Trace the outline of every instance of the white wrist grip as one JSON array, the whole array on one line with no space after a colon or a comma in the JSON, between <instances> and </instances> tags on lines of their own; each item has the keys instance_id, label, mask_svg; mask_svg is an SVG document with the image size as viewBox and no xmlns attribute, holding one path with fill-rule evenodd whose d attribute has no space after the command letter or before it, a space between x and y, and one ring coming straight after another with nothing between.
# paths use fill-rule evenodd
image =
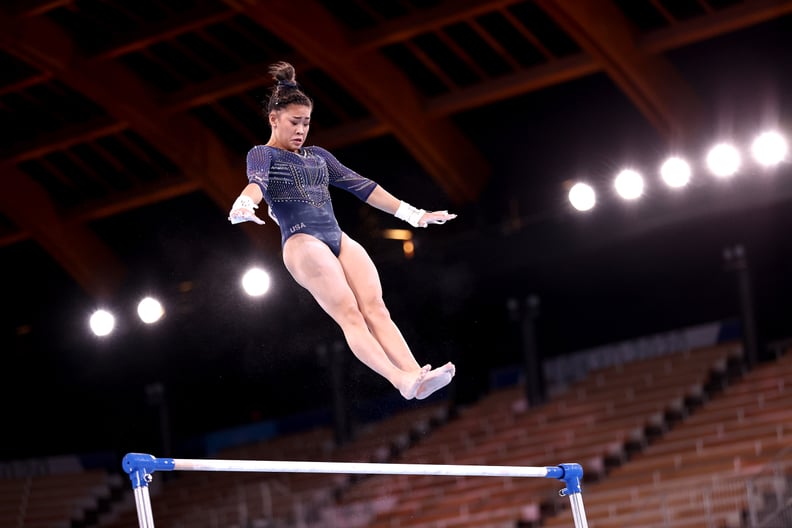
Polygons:
<instances>
[{"instance_id":1,"label":"white wrist grip","mask_svg":"<svg viewBox=\"0 0 792 528\"><path fill-rule=\"evenodd\" d=\"M237 197L233 205L232 204L232 209L238 209L242 208L244 209L248 209L252 211L258 208L258 205L255 204L252 198L244 194Z\"/></svg>"},{"instance_id":2,"label":"white wrist grip","mask_svg":"<svg viewBox=\"0 0 792 528\"><path fill-rule=\"evenodd\" d=\"M260 225L264 225L264 221L259 218L255 215L255 211L258 207L250 197L243 194L238 197L233 204L228 218L231 223L235 224L247 221L252 221Z\"/></svg>"},{"instance_id":3,"label":"white wrist grip","mask_svg":"<svg viewBox=\"0 0 792 528\"><path fill-rule=\"evenodd\" d=\"M419 222L422 217L426 212L425 210L415 208L415 207L403 201L402 200L394 216L399 219L405 221L414 227L420 227Z\"/></svg>"}]
</instances>

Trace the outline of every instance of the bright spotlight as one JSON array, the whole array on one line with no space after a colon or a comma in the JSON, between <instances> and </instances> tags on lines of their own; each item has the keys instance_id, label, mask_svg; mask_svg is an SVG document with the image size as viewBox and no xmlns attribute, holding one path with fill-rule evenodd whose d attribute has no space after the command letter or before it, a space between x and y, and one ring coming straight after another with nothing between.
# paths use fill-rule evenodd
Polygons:
<instances>
[{"instance_id":1,"label":"bright spotlight","mask_svg":"<svg viewBox=\"0 0 792 528\"><path fill-rule=\"evenodd\" d=\"M146 297L139 302L137 309L138 314L140 318L144 323L149 324L156 322L164 315L164 310L161 303L157 300L151 297Z\"/></svg>"},{"instance_id":2,"label":"bright spotlight","mask_svg":"<svg viewBox=\"0 0 792 528\"><path fill-rule=\"evenodd\" d=\"M776 165L780 163L785 159L788 149L787 143L785 139L780 133L772 131L768 131L757 136L752 144L752 153L756 161L763 166L768 167Z\"/></svg>"},{"instance_id":3,"label":"bright spotlight","mask_svg":"<svg viewBox=\"0 0 792 528\"><path fill-rule=\"evenodd\" d=\"M636 171L629 169L625 169L618 174L614 182L615 187L618 193L622 198L630 200L639 198L643 194L644 184L642 176Z\"/></svg>"},{"instance_id":4,"label":"bright spotlight","mask_svg":"<svg viewBox=\"0 0 792 528\"><path fill-rule=\"evenodd\" d=\"M270 277L265 271L259 268L252 268L245 273L242 279L242 285L246 293L251 296L260 296L268 291L270 284Z\"/></svg>"},{"instance_id":5,"label":"bright spotlight","mask_svg":"<svg viewBox=\"0 0 792 528\"><path fill-rule=\"evenodd\" d=\"M580 211L587 211L593 208L596 202L596 196L593 188L587 184L579 182L572 186L568 194L568 197L573 207Z\"/></svg>"},{"instance_id":6,"label":"bright spotlight","mask_svg":"<svg viewBox=\"0 0 792 528\"><path fill-rule=\"evenodd\" d=\"M111 313L103 309L99 309L92 314L89 321L90 327L96 336L105 336L111 333L115 324L115 318Z\"/></svg>"},{"instance_id":7,"label":"bright spotlight","mask_svg":"<svg viewBox=\"0 0 792 528\"><path fill-rule=\"evenodd\" d=\"M731 177L739 170L741 163L741 157L739 151L733 146L725 143L721 143L713 147L709 152L706 159L707 164L712 173L718 177Z\"/></svg>"},{"instance_id":8,"label":"bright spotlight","mask_svg":"<svg viewBox=\"0 0 792 528\"><path fill-rule=\"evenodd\" d=\"M691 175L691 169L689 164L684 160L678 157L670 157L661 165L660 173L663 180L669 187L675 188L679 188L683 187L689 183Z\"/></svg>"}]
</instances>

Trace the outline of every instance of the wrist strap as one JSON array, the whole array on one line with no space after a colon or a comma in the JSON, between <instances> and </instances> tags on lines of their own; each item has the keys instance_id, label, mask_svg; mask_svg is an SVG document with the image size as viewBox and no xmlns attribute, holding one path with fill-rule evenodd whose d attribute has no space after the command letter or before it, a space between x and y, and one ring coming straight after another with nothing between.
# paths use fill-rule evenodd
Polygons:
<instances>
[{"instance_id":1,"label":"wrist strap","mask_svg":"<svg viewBox=\"0 0 792 528\"><path fill-rule=\"evenodd\" d=\"M419 222L426 211L421 209L418 209L411 205L401 200L399 207L395 213L394 216L408 223L414 227L419 227Z\"/></svg>"},{"instance_id":2,"label":"wrist strap","mask_svg":"<svg viewBox=\"0 0 792 528\"><path fill-rule=\"evenodd\" d=\"M259 207L255 204L252 198L248 196L243 194L243 195L238 196L233 205L232 210L243 208L253 211Z\"/></svg>"}]
</instances>

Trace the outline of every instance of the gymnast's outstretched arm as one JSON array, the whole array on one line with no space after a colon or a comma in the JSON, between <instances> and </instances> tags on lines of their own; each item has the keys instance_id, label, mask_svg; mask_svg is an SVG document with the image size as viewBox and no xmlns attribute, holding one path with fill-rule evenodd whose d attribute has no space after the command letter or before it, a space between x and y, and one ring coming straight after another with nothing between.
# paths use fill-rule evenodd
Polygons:
<instances>
[{"instance_id":1,"label":"gymnast's outstretched arm","mask_svg":"<svg viewBox=\"0 0 792 528\"><path fill-rule=\"evenodd\" d=\"M442 224L449 220L456 218L457 214L449 214L448 211L432 211L428 212L424 210L416 208L398 199L378 184L371 193L366 201L366 203L376 208L393 215L409 223L414 227L427 227L428 224Z\"/></svg>"},{"instance_id":2,"label":"gymnast's outstretched arm","mask_svg":"<svg viewBox=\"0 0 792 528\"><path fill-rule=\"evenodd\" d=\"M228 220L235 224L247 221L252 221L260 225L266 223L254 213L262 199L263 195L258 185L250 182L243 190L239 197L235 201L230 210Z\"/></svg>"}]
</instances>

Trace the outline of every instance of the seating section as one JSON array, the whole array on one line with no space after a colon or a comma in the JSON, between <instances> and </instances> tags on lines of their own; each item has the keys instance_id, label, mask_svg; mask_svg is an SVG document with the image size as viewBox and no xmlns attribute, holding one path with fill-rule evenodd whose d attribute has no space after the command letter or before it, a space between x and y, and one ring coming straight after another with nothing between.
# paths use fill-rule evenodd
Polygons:
<instances>
[{"instance_id":1,"label":"seating section","mask_svg":"<svg viewBox=\"0 0 792 528\"><path fill-rule=\"evenodd\" d=\"M100 500L111 496L111 489L120 485L120 475L113 476L102 470L91 470L79 472L37 476L0 480L0 526L11 528L70 528L72 521L79 521L83 519L85 512L95 508Z\"/></svg>"},{"instance_id":2,"label":"seating section","mask_svg":"<svg viewBox=\"0 0 792 528\"><path fill-rule=\"evenodd\" d=\"M760 364L720 392L716 393L692 414L621 467L616 468L602 481L585 486L583 495L589 526L595 528L634 526L657 527L695 527L702 526L739 527L747 506L746 482L774 458L776 454L792 443L792 354L788 353L776 361ZM545 521L545 526L567 526L569 512L560 512L558 516Z\"/></svg>"},{"instance_id":3,"label":"seating section","mask_svg":"<svg viewBox=\"0 0 792 528\"><path fill-rule=\"evenodd\" d=\"M648 444L651 431L666 427L670 416L682 413L686 401L700 397L714 370L724 370L729 357L737 353L738 347L727 345L666 356L601 370L594 373L545 405L528 409L520 386L497 392L460 413L459 418L438 429L403 454L400 461L416 463L553 466L566 462L581 462L590 478L602 476L610 465L624 463L632 447ZM477 478L376 476L352 488L342 498L341 505L362 505L389 496L394 507L380 513L368 526L375 528L396 527L421 527L513 526L518 522L538 521L543 504L554 502L561 486L543 479L521 478Z\"/></svg>"},{"instance_id":4,"label":"seating section","mask_svg":"<svg viewBox=\"0 0 792 528\"><path fill-rule=\"evenodd\" d=\"M583 500L590 528L613 528L627 526L689 528L701 526L739 527L747 507L746 481L762 470L771 459L792 441L792 408L789 404L792 384L792 353L759 365L734 380L729 367L741 361L739 344L733 343L647 359L594 371L541 406L528 406L523 385L495 391L475 404L456 409L452 418L445 402L419 405L359 429L352 440L337 447L331 430L325 426L219 452L214 458L248 460L284 460L552 466L567 462L580 462L584 467ZM219 472L177 472L157 474L149 487L154 521L159 528L254 528L343 526L347 528L469 528L570 525L569 499L557 496L564 482L538 478L522 478ZM82 473L0 481L0 526L15 528L69 527L119 484L103 470ZM130 486L110 513L82 526L126 528L139 525ZM763 489L752 495L760 501Z\"/></svg>"},{"instance_id":5,"label":"seating section","mask_svg":"<svg viewBox=\"0 0 792 528\"><path fill-rule=\"evenodd\" d=\"M350 475L295 473L175 472L151 487L153 517L157 526L206 528L217 527L282 526L305 525L318 517L321 507L331 503L337 491L353 481ZM238 460L351 461L365 462L380 461L390 456L391 450L405 446L410 434L426 429L432 421L445 419L445 405L434 404L421 406L362 428L351 442L339 447L335 445L332 430L326 427L278 437L267 441L225 450L217 454L216 458ZM104 522L102 526L119 528L137 525L136 510L128 498L127 503L111 520Z\"/></svg>"},{"instance_id":6,"label":"seating section","mask_svg":"<svg viewBox=\"0 0 792 528\"><path fill-rule=\"evenodd\" d=\"M6 526L14 528L19 528L22 524L23 509L26 501L25 497L29 486L29 479L12 478L14 479L0 479L0 526Z\"/></svg>"}]
</instances>

